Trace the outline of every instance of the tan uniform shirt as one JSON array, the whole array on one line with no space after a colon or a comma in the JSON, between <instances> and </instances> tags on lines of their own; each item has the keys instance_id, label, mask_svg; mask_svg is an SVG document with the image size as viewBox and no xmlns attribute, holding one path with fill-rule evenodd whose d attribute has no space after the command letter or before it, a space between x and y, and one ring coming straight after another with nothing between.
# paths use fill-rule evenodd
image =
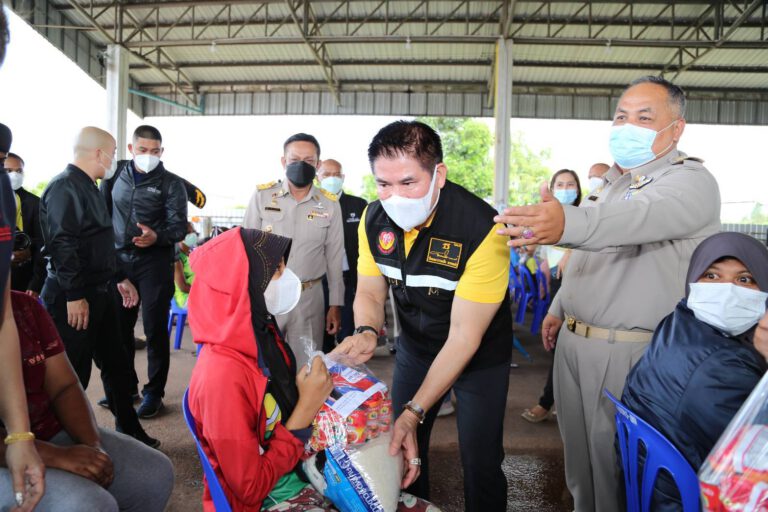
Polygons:
<instances>
[{"instance_id":1,"label":"tan uniform shirt","mask_svg":"<svg viewBox=\"0 0 768 512\"><path fill-rule=\"evenodd\" d=\"M632 170L623 176L615 165L606 174L606 185L588 208L565 206L565 231L558 245L575 248L566 268L562 286L552 303L549 312L563 320L568 315L594 326L624 330L638 329L652 331L684 295L686 274L692 252L702 240L720 230L720 195L716 180L699 161L674 150L662 158Z\"/></svg>"},{"instance_id":2,"label":"tan uniform shirt","mask_svg":"<svg viewBox=\"0 0 768 512\"><path fill-rule=\"evenodd\" d=\"M290 194L287 181L283 184L279 181L258 186L250 201L244 218L243 227L263 230L293 239L287 266L299 277L302 282L318 279L326 275L329 287L329 305L340 306L344 304L344 287L342 277L342 270L344 250L342 214L338 201L334 195L312 186L307 196L299 202Z\"/></svg>"}]
</instances>

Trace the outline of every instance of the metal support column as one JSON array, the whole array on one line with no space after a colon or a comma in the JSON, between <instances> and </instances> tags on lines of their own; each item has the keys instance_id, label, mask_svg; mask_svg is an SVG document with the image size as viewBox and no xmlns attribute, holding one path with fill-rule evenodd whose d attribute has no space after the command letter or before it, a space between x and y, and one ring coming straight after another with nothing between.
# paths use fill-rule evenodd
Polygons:
<instances>
[{"instance_id":1,"label":"metal support column","mask_svg":"<svg viewBox=\"0 0 768 512\"><path fill-rule=\"evenodd\" d=\"M494 191L493 198L495 207L499 209L507 206L509 193L510 149L511 137L510 128L512 101L512 72L513 68L512 45L512 39L499 38L496 47L495 78L495 135L494 154L495 168Z\"/></svg>"},{"instance_id":2,"label":"metal support column","mask_svg":"<svg viewBox=\"0 0 768 512\"><path fill-rule=\"evenodd\" d=\"M107 122L107 129L115 138L117 142L117 149L116 154L118 159L125 159L127 139L126 135L127 125L127 120L129 69L129 55L127 50L119 45L111 44L107 46L106 59Z\"/></svg>"}]
</instances>

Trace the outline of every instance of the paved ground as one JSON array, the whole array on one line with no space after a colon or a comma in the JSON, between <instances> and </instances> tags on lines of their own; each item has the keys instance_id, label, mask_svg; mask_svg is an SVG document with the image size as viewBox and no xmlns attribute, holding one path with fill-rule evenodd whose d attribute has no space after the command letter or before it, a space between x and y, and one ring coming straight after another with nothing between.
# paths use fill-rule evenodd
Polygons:
<instances>
[{"instance_id":1,"label":"paved ground","mask_svg":"<svg viewBox=\"0 0 768 512\"><path fill-rule=\"evenodd\" d=\"M556 422L552 420L535 425L527 423L520 416L523 409L535 405L545 381L551 356L544 351L538 338L531 336L523 327L517 334L523 345L535 359L532 363L527 362L515 351L514 359L521 367L510 370L510 388L508 396L504 443L506 454L504 468L509 484L508 511L537 511L548 512L572 510L572 504L564 482L562 460L562 447ZM202 474L196 451L181 414L181 400L195 361L194 347L187 327L181 351L172 351L170 377L166 392L164 411L157 418L142 421L148 433L162 441L161 450L169 456L175 465L176 483L167 511L186 512L201 510ZM432 485L432 500L445 512L463 511L462 477L456 435L455 416L439 418L433 432L431 447ZM104 393L95 367L94 378L87 392L94 407L99 425L114 427L111 414L94 404ZM393 359L385 349L381 349L369 365L381 379L391 382ZM146 352L141 350L136 353L137 371L146 376Z\"/></svg>"}]
</instances>

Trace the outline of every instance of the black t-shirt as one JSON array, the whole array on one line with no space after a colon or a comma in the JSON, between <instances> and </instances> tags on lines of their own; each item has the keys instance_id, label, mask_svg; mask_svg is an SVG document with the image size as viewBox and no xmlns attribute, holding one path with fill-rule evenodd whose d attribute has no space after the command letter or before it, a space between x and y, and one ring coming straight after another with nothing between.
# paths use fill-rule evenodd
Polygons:
<instances>
[{"instance_id":1,"label":"black t-shirt","mask_svg":"<svg viewBox=\"0 0 768 512\"><path fill-rule=\"evenodd\" d=\"M0 284L2 288L3 297L9 274L15 228L16 212L16 204L15 197L6 171L0 171ZM0 325L2 322L2 300L0 298Z\"/></svg>"}]
</instances>

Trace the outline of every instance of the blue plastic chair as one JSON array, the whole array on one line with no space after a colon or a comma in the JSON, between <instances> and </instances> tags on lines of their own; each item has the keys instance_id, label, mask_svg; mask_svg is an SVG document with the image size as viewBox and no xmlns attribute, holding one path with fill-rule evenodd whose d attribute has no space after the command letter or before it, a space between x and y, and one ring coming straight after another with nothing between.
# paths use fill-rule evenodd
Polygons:
<instances>
[{"instance_id":1,"label":"blue plastic chair","mask_svg":"<svg viewBox=\"0 0 768 512\"><path fill-rule=\"evenodd\" d=\"M509 280L508 287L509 291L512 295L512 299L513 303L518 304L522 298L524 291L524 287L518 274L517 270L516 265L510 265L509 272Z\"/></svg>"},{"instance_id":2,"label":"blue plastic chair","mask_svg":"<svg viewBox=\"0 0 768 512\"><path fill-rule=\"evenodd\" d=\"M526 311L528 304L534 300L538 293L534 284L532 275L525 264L520 264L518 268L520 279L523 285L523 291L521 299L519 300L515 319L515 323L520 325L524 324Z\"/></svg>"},{"instance_id":3,"label":"blue plastic chair","mask_svg":"<svg viewBox=\"0 0 768 512\"><path fill-rule=\"evenodd\" d=\"M530 332L533 334L537 334L540 330L542 323L550 304L550 293L548 288L546 285L546 277L539 267L537 267L535 283L544 288L545 292L544 298L541 298L538 288L536 291L533 303L533 317Z\"/></svg>"},{"instance_id":4,"label":"blue plastic chair","mask_svg":"<svg viewBox=\"0 0 768 512\"><path fill-rule=\"evenodd\" d=\"M173 320L176 316L176 333L174 343L174 350L180 350L184 328L188 314L187 308L179 306L173 297L170 302L170 311L168 323L168 332L170 337L173 326Z\"/></svg>"},{"instance_id":5,"label":"blue plastic chair","mask_svg":"<svg viewBox=\"0 0 768 512\"><path fill-rule=\"evenodd\" d=\"M198 438L196 426L194 418L189 409L188 402L188 388L184 393L182 405L184 418L195 442L200 460L214 505L217 512L231 512L231 508L226 497L216 474L201 446Z\"/></svg>"},{"instance_id":6,"label":"blue plastic chair","mask_svg":"<svg viewBox=\"0 0 768 512\"><path fill-rule=\"evenodd\" d=\"M623 468L628 512L649 512L655 482L661 469L666 470L674 480L680 493L684 512L700 512L700 492L699 483L696 473L676 447L658 431L631 411L607 390L604 390L604 395L616 405L616 424ZM645 460L641 469L638 457L640 442L644 445L646 453ZM642 477L638 479L638 473L642 468Z\"/></svg>"}]
</instances>

